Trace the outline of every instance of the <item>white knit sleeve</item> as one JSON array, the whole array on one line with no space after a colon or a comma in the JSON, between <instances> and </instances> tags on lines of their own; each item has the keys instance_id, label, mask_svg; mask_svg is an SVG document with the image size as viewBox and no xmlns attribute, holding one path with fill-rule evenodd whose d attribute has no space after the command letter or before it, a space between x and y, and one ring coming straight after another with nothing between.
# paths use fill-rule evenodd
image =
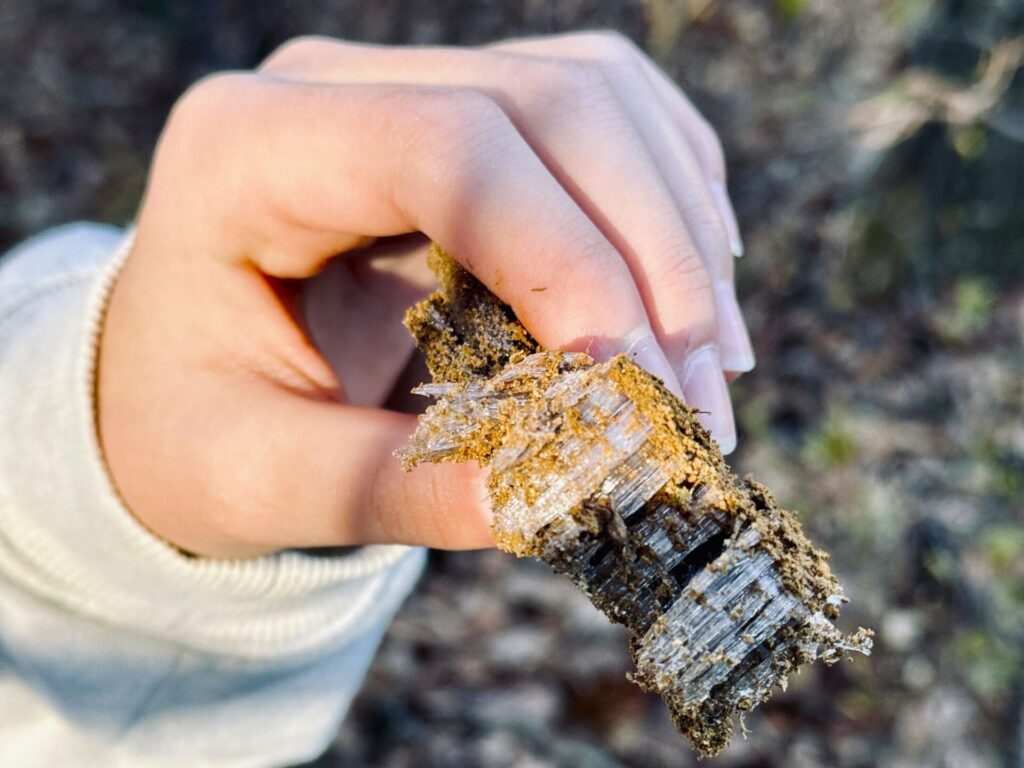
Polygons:
<instances>
[{"instance_id":1,"label":"white knit sleeve","mask_svg":"<svg viewBox=\"0 0 1024 768\"><path fill-rule=\"evenodd\" d=\"M131 246L131 236L97 225L69 225L27 242L0 261L0 587L18 594L19 605L44 605L49 621L66 614L70 627L89 622L118 640L108 650L116 676L118 653L128 656L135 640L151 649L165 647L194 658L232 659L259 674L267 669L304 668L343 655L348 645L364 647L368 636L378 637L416 580L424 560L422 550L398 546L369 546L331 557L289 551L253 560L227 561L187 557L151 534L124 508L106 471L95 430L94 376L98 335L111 286ZM346 672L348 690L315 693L330 699L334 710L344 711L371 658L365 653L359 670ZM45 692L60 707L59 681ZM215 696L201 706L216 706ZM230 689L217 695L230 700ZM0 600L0 628L5 608ZM57 641L53 655L63 652Z\"/></svg>"}]
</instances>

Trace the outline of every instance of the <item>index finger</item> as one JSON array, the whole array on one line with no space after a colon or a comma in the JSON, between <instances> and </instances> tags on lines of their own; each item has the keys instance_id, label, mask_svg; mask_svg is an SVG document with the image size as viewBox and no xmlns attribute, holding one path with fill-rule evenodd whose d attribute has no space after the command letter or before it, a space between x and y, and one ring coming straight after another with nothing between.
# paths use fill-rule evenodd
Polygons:
<instances>
[{"instance_id":1,"label":"index finger","mask_svg":"<svg viewBox=\"0 0 1024 768\"><path fill-rule=\"evenodd\" d=\"M197 217L229 224L218 225L225 258L254 265L269 275L291 279L314 275L331 256L354 245L363 236L385 236L420 230L440 243L510 306L542 345L549 348L589 350L603 357L626 352L678 393L680 386L654 336L639 293L624 260L546 168L499 107L485 95L470 91L438 87L298 84L255 74L212 77L193 90L176 111L159 153L174 159L157 163L156 170L194 178L230 178L232 193L216 199L196 198Z\"/></svg>"}]
</instances>

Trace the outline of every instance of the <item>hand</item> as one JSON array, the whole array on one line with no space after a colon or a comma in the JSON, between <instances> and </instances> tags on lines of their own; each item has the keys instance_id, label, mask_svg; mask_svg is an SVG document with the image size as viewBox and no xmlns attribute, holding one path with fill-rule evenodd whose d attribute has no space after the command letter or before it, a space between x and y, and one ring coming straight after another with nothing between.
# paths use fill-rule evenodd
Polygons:
<instances>
[{"instance_id":1,"label":"hand","mask_svg":"<svg viewBox=\"0 0 1024 768\"><path fill-rule=\"evenodd\" d=\"M389 48L304 38L282 46L257 72L219 74L198 83L176 105L160 141L140 214L134 248L115 286L101 338L98 390L99 430L109 468L126 505L153 532L188 552L215 557L247 557L283 548L393 542L460 548L490 545L482 472L474 465L421 466L407 476L392 456L414 427L414 417L381 409L413 349L399 322L402 311L428 289L421 235L366 249L373 239L419 232L439 242L513 309L542 345L608 356L624 351L707 414L702 418L727 450L736 440L724 373L748 370L754 362L732 287L731 237L738 242L724 187L723 157L714 134L683 96L630 44L614 34L585 34L510 42L479 49Z\"/></svg>"}]
</instances>

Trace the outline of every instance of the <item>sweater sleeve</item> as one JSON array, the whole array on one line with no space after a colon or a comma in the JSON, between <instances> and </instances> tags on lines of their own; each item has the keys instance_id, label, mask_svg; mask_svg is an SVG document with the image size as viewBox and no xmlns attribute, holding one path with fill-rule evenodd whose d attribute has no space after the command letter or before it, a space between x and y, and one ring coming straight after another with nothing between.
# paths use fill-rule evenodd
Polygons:
<instances>
[{"instance_id":1,"label":"sweater sleeve","mask_svg":"<svg viewBox=\"0 0 1024 768\"><path fill-rule=\"evenodd\" d=\"M0 724L14 706L24 717L30 700L45 723L7 735L0 725L0 764L58 764L60 743L77 744L76 756L96 754L96 765L272 765L314 758L328 743L360 684L382 634L423 567L423 550L396 546L370 546L331 556L288 551L253 560L227 561L187 557L151 534L124 508L106 471L95 430L94 377L98 334L110 289L131 245L131 236L107 227L80 224L63 227L26 242L0 261Z\"/></svg>"}]
</instances>

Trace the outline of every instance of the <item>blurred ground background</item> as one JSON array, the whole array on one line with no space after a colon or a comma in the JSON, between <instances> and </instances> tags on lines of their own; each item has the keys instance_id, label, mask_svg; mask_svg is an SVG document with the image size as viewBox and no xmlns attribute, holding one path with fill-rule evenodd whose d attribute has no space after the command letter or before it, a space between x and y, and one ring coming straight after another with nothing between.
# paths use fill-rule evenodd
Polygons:
<instances>
[{"instance_id":1,"label":"blurred ground background","mask_svg":"<svg viewBox=\"0 0 1024 768\"><path fill-rule=\"evenodd\" d=\"M734 386L741 435L737 467L758 477L801 514L813 538L828 549L851 598L844 626L871 625L880 631L874 656L828 669L815 666L746 720L750 733L711 764L730 768L828 766L1024 766L1024 62L1023 0L441 0L326 0L234 1L0 0L0 249L50 224L86 217L124 224L134 213L154 139L176 95L197 77L213 69L251 67L286 37L311 31L370 41L470 44L512 35L596 27L618 28L647 49L680 81L721 133L747 249L737 276L760 364ZM625 638L570 587L537 565L495 553L433 554L428 574L397 619L334 748L320 766L688 766L695 762L657 700L628 684Z\"/></svg>"}]
</instances>

